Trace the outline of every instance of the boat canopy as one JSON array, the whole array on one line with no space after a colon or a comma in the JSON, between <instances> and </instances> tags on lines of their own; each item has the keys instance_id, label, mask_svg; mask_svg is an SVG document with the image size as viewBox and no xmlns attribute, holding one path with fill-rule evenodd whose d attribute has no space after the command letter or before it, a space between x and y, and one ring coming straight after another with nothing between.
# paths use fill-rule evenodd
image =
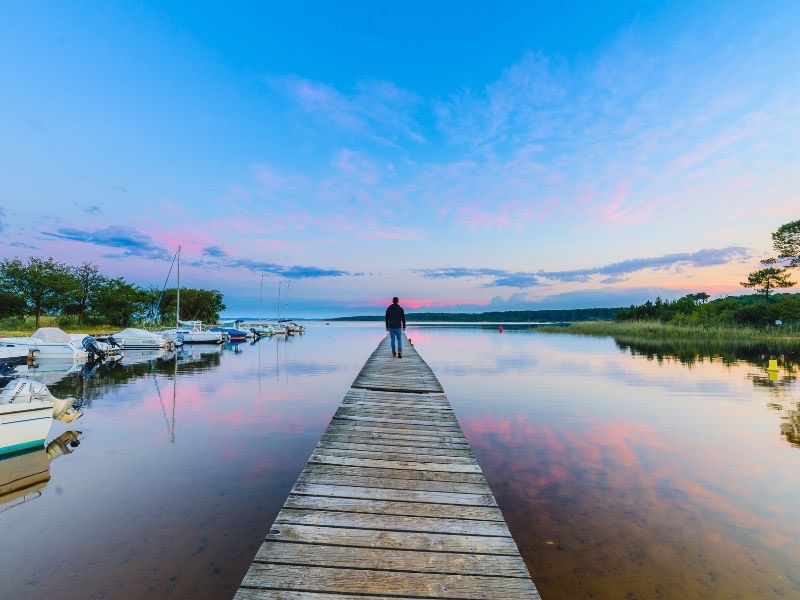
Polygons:
<instances>
[{"instance_id":1,"label":"boat canopy","mask_svg":"<svg viewBox=\"0 0 800 600\"><path fill-rule=\"evenodd\" d=\"M44 327L36 330L36 331L31 337L39 339L47 343L69 343L72 341L70 335L59 328L55 327Z\"/></svg>"},{"instance_id":2,"label":"boat canopy","mask_svg":"<svg viewBox=\"0 0 800 600\"><path fill-rule=\"evenodd\" d=\"M124 337L151 337L153 336L158 337L157 335L149 331L143 329L135 328L127 328L118 334L114 334L115 336Z\"/></svg>"}]
</instances>

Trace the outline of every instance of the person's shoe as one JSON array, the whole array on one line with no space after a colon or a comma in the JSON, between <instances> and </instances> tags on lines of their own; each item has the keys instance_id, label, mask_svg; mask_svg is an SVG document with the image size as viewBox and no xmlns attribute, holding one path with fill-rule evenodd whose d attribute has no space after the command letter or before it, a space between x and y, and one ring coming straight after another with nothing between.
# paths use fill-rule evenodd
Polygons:
<instances>
[{"instance_id":1,"label":"person's shoe","mask_svg":"<svg viewBox=\"0 0 800 600\"><path fill-rule=\"evenodd\" d=\"M394 357L398 356L397 355L397 354L394 350L392 353L393 358Z\"/></svg>"},{"instance_id":2,"label":"person's shoe","mask_svg":"<svg viewBox=\"0 0 800 600\"><path fill-rule=\"evenodd\" d=\"M398 352L397 355L398 358L402 358L402 353L400 352Z\"/></svg>"}]
</instances>

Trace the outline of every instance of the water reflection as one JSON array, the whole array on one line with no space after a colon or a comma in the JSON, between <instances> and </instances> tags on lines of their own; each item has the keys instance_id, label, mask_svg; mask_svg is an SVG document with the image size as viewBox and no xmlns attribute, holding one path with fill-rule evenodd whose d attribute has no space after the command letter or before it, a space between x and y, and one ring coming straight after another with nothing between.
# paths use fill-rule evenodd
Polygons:
<instances>
[{"instance_id":1,"label":"water reflection","mask_svg":"<svg viewBox=\"0 0 800 600\"><path fill-rule=\"evenodd\" d=\"M705 361L719 361L727 365L731 365L744 362L761 367L766 367L768 360L777 357L782 367L790 371L796 370L800 357L800 344L791 344L775 342L725 342L710 340L682 339L668 340L656 340L628 339L616 337L614 341L620 350L628 352L634 356L644 356L651 360L662 362L666 360L675 360L686 366L692 366Z\"/></svg>"},{"instance_id":2,"label":"water reflection","mask_svg":"<svg viewBox=\"0 0 800 600\"><path fill-rule=\"evenodd\" d=\"M49 443L45 448L41 448L0 458L0 512L8 511L22 504L41 497L43 491L50 481L50 463L57 458L67 454L71 454L80 443L81 431L66 431Z\"/></svg>"}]
</instances>

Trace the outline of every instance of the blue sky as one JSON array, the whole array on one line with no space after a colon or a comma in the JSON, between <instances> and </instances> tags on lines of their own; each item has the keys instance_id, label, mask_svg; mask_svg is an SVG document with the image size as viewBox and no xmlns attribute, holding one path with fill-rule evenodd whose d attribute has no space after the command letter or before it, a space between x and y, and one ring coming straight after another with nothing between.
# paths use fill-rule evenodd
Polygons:
<instances>
[{"instance_id":1,"label":"blue sky","mask_svg":"<svg viewBox=\"0 0 800 600\"><path fill-rule=\"evenodd\" d=\"M5 85L0 104L0 257L52 256L75 264L86 259L142 285L161 285L177 245L183 245L182 277L186 285L222 289L231 314L253 313L263 272L266 304L274 303L279 281L291 280L292 312L314 317L379 311L395 293L410 307L442 311L620 305L703 290L716 295L741 292L739 284L769 251L770 231L799 217L800 43L796 34L800 6L792 2L624 3L414 3L386 7L364 2L270 6L259 4L108 3L7 4L0 8L0 76Z\"/></svg>"}]
</instances>

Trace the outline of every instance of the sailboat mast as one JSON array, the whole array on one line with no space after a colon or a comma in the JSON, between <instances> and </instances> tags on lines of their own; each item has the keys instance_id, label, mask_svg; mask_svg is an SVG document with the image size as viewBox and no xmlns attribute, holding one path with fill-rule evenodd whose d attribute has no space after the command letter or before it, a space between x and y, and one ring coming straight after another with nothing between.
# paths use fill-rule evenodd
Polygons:
<instances>
[{"instance_id":1,"label":"sailboat mast","mask_svg":"<svg viewBox=\"0 0 800 600\"><path fill-rule=\"evenodd\" d=\"M179 324L180 318L179 312L180 308L180 257L181 247L180 244L178 248L177 259L177 286L176 309L176 330L181 326Z\"/></svg>"},{"instance_id":2,"label":"sailboat mast","mask_svg":"<svg viewBox=\"0 0 800 600\"><path fill-rule=\"evenodd\" d=\"M281 292L281 288L282 282L279 282L278 302L277 307L277 321L280 322L280 306Z\"/></svg>"},{"instance_id":3,"label":"sailboat mast","mask_svg":"<svg viewBox=\"0 0 800 600\"><path fill-rule=\"evenodd\" d=\"M263 280L264 276L262 272L261 277L260 287L259 308L259 325L262 325L263 317Z\"/></svg>"}]
</instances>

